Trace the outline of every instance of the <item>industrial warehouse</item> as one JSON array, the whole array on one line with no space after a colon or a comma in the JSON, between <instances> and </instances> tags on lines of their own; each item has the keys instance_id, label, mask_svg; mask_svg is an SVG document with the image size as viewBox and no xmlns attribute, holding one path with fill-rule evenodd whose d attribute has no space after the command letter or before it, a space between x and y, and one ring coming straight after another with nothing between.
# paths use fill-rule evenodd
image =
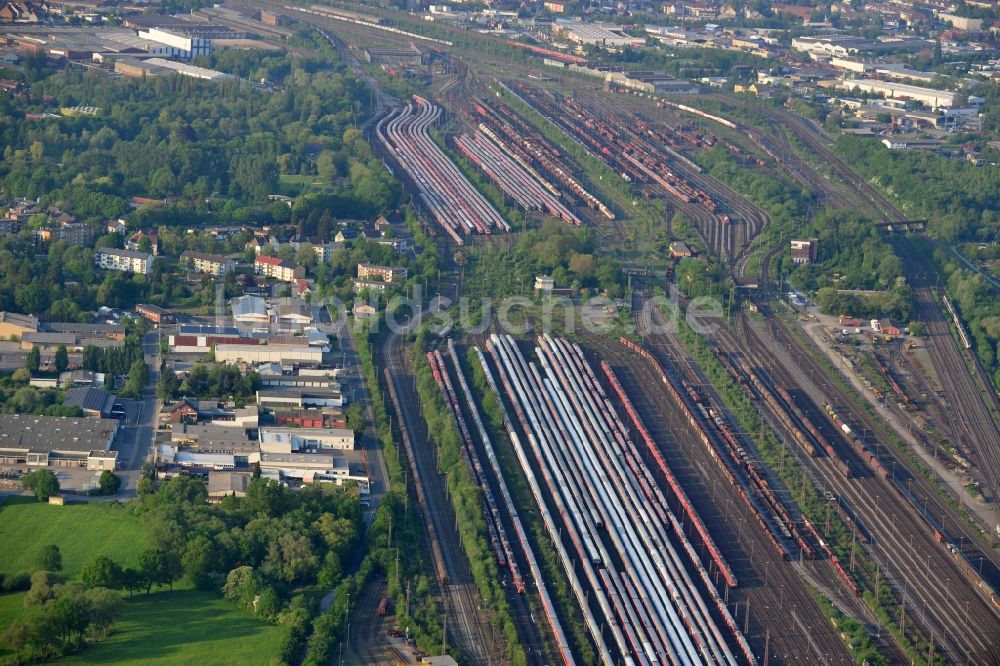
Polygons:
<instances>
[{"instance_id":1,"label":"industrial warehouse","mask_svg":"<svg viewBox=\"0 0 1000 666\"><path fill-rule=\"evenodd\" d=\"M117 452L111 448L119 429L119 422L115 419L58 417L15 414L2 414L0 418L0 465L25 465L29 468L48 467L76 467L96 471L116 469Z\"/></svg>"}]
</instances>

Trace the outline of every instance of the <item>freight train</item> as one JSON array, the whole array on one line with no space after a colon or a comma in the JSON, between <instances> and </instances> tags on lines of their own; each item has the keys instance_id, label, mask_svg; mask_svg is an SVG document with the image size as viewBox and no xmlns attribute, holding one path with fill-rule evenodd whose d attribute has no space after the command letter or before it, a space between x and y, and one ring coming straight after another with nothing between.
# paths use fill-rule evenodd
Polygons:
<instances>
[{"instance_id":1,"label":"freight train","mask_svg":"<svg viewBox=\"0 0 1000 666\"><path fill-rule=\"evenodd\" d=\"M428 129L440 117L441 109L415 94L413 102L400 109L393 110L376 124L376 136L415 184L423 202L437 222L458 245L463 245L467 234L490 234L494 231L510 232L511 228L501 215L465 177L429 136Z\"/></svg>"},{"instance_id":2,"label":"freight train","mask_svg":"<svg viewBox=\"0 0 1000 666\"><path fill-rule=\"evenodd\" d=\"M719 414L718 406L708 398L703 399L696 389L683 379L674 379L646 348L623 336L619 342L649 362L659 375L668 395L679 408L710 454L719 464L730 483L737 488L741 497L752 510L757 521L778 556L785 560L789 560L789 552L782 539L794 539L799 545L805 557L814 557L813 549L805 539L781 501L777 497L766 480L759 473L743 446ZM763 505L754 500L747 490L748 486L755 488L764 500Z\"/></svg>"},{"instance_id":3,"label":"freight train","mask_svg":"<svg viewBox=\"0 0 1000 666\"><path fill-rule=\"evenodd\" d=\"M549 489L551 500L562 520L562 535L582 557L588 552L588 544L597 550L598 558L584 556L576 561L592 591L590 598L604 616L617 649L626 663L736 663L730 644L737 645L744 661L755 663L753 654L697 558L685 566L686 558L697 557L627 431L579 348L566 341L540 335L536 342L537 363L528 363L510 336L493 336L489 345L508 399L513 405L530 445L529 449ZM732 636L728 641L715 622L721 615ZM622 572L611 567L616 560L625 563ZM695 566L699 574L693 579L686 566ZM677 532L668 538L667 524ZM673 538L682 542L679 550L673 546ZM604 631L593 637L602 642Z\"/></svg>"}]
</instances>

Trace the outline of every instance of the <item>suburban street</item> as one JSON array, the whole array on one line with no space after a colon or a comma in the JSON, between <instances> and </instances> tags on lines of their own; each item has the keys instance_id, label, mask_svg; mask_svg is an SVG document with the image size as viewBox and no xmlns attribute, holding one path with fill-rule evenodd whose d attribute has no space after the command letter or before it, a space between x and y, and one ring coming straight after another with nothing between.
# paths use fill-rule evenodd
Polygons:
<instances>
[{"instance_id":1,"label":"suburban street","mask_svg":"<svg viewBox=\"0 0 1000 666\"><path fill-rule=\"evenodd\" d=\"M383 455L375 430L369 390L360 371L357 354L354 344L352 326L345 320L318 326L323 333L336 335L340 343L340 350L332 353L334 363L339 369L337 379L341 384L341 390L347 406L356 401L363 404L366 411L367 426L356 444L357 449L363 452L368 465L371 482L370 487L370 502L365 514L366 526L370 523L378 506L388 487L388 474Z\"/></svg>"},{"instance_id":2,"label":"suburban street","mask_svg":"<svg viewBox=\"0 0 1000 666\"><path fill-rule=\"evenodd\" d=\"M149 454L156 430L159 402L156 396L156 385L159 375L159 356L158 335L156 331L149 331L144 337L142 343L145 360L150 370L150 379L140 399L132 400L120 400L126 409L126 418L112 448L118 451L121 468L118 473L122 478L122 485L118 498L129 498L135 496L141 469Z\"/></svg>"}]
</instances>

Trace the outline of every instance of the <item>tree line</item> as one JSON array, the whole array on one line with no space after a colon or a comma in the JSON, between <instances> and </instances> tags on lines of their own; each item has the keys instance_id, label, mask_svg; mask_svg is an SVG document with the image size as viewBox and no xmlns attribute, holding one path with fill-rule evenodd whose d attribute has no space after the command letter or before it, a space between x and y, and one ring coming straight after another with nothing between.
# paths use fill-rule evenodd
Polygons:
<instances>
[{"instance_id":1,"label":"tree line","mask_svg":"<svg viewBox=\"0 0 1000 666\"><path fill-rule=\"evenodd\" d=\"M976 167L964 161L950 159L921 151L890 151L877 142L850 137L840 137L835 147L838 153L865 177L872 179L895 196L904 211L912 217L927 220L928 233L938 244L918 239L909 242L911 251L924 253L941 273L940 285L952 300L969 329L977 355L996 385L1000 385L1000 363L998 359L1000 340L1000 305L995 288L985 275L962 264L947 248L963 241L984 244L1000 243L1000 183L994 167Z\"/></svg>"}]
</instances>

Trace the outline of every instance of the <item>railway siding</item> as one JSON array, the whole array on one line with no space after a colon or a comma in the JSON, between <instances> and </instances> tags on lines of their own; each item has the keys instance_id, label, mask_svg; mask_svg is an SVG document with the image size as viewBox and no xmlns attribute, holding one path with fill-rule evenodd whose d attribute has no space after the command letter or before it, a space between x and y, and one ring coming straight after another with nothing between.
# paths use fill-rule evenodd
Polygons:
<instances>
[{"instance_id":1,"label":"railway siding","mask_svg":"<svg viewBox=\"0 0 1000 666\"><path fill-rule=\"evenodd\" d=\"M526 472L536 465L540 469L563 532L585 574L594 604L610 628L616 652L629 663L643 664L673 661L702 663L705 659L726 663L757 661L700 559L654 481L650 471L578 347L544 335L537 340L538 365L527 362L512 338L491 336L491 352L509 400L515 407L532 449L534 466L527 460Z\"/></svg>"}]
</instances>

